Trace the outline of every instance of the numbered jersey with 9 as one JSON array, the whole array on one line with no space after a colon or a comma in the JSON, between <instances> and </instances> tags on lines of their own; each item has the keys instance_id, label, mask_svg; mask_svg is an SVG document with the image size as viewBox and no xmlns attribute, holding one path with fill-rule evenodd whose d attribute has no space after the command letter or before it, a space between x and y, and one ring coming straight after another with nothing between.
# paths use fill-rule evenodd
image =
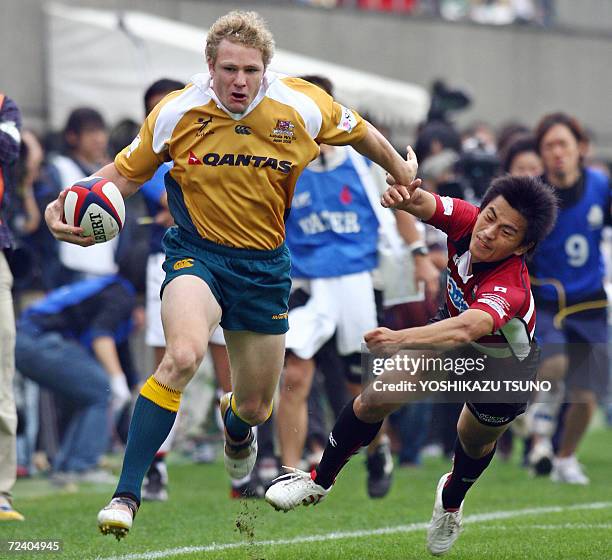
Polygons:
<instances>
[{"instance_id":1,"label":"numbered jersey with 9","mask_svg":"<svg viewBox=\"0 0 612 560\"><path fill-rule=\"evenodd\" d=\"M611 224L610 205L611 205L610 182L607 176L597 170L587 168L583 169L583 183L577 187L580 191L575 199L562 203L555 227L549 236L540 244L529 269L534 280L532 284L536 298L547 301L558 302L561 291L567 303L579 300L584 300L602 291L605 271L603 256L600 247L603 227Z\"/></svg>"}]
</instances>

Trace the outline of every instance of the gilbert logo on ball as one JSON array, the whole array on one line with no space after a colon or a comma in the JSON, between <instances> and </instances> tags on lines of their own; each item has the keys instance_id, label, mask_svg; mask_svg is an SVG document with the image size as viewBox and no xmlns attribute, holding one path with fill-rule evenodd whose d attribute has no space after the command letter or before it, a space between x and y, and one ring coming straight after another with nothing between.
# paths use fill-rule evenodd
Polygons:
<instances>
[{"instance_id":1,"label":"gilbert logo on ball","mask_svg":"<svg viewBox=\"0 0 612 560\"><path fill-rule=\"evenodd\" d=\"M115 184L101 177L86 177L69 188L64 204L64 213L65 221L68 225L83 227L83 237L93 236L96 243L106 242L117 236L123 226L125 218L125 207L123 197Z\"/></svg>"}]
</instances>

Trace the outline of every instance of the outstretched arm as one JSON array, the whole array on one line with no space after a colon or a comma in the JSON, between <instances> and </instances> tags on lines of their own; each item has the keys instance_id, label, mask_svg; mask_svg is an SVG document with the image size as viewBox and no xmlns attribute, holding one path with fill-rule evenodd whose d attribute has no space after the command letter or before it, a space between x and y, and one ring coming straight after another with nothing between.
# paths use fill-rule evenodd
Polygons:
<instances>
[{"instance_id":1,"label":"outstretched arm","mask_svg":"<svg viewBox=\"0 0 612 560\"><path fill-rule=\"evenodd\" d=\"M412 345L416 347L420 345L439 345L451 348L472 342L492 332L494 325L493 318L487 312L477 309L469 309L457 316L428 325L395 331L382 327L373 330L364 335L365 342L370 350L386 346L395 346Z\"/></svg>"},{"instance_id":2,"label":"outstretched arm","mask_svg":"<svg viewBox=\"0 0 612 560\"><path fill-rule=\"evenodd\" d=\"M64 201L68 191L65 189L59 193L57 199L48 204L45 211L45 220L49 229L54 237L60 241L64 241L82 246L92 246L95 242L93 237L82 237L83 229L75 226L70 226L62 221L63 215ZM92 175L102 177L114 183L120 191L124 199L130 196L136 192L140 186L139 184L129 180L122 176L113 163L109 163Z\"/></svg>"},{"instance_id":3,"label":"outstretched arm","mask_svg":"<svg viewBox=\"0 0 612 560\"><path fill-rule=\"evenodd\" d=\"M368 129L363 139L352 146L363 155L378 164L389 173L387 182L391 185L383 195L381 201L382 206L406 211L418 218L426 220L432 217L436 208L436 201L432 194L422 189L418 188L421 184L420 179L416 179L418 164L416 155L410 146L408 146L406 160L402 159L397 152L386 139L374 126L366 122Z\"/></svg>"},{"instance_id":4,"label":"outstretched arm","mask_svg":"<svg viewBox=\"0 0 612 560\"><path fill-rule=\"evenodd\" d=\"M390 186L382 196L381 203L383 207L392 208L398 210L403 210L422 220L429 220L435 212L436 208L436 199L432 194L425 190L420 188L421 183L421 179L415 179L410 183L404 183L392 175L387 178L387 182ZM411 147L407 146L407 163L413 162L418 167L416 155Z\"/></svg>"},{"instance_id":5,"label":"outstretched arm","mask_svg":"<svg viewBox=\"0 0 612 560\"><path fill-rule=\"evenodd\" d=\"M366 135L360 140L352 145L358 152L379 165L388 173L397 179L398 183L405 185L411 184L415 179L418 167L416 157L412 160L404 160L382 134L372 125L366 121L367 129Z\"/></svg>"},{"instance_id":6,"label":"outstretched arm","mask_svg":"<svg viewBox=\"0 0 612 560\"><path fill-rule=\"evenodd\" d=\"M436 199L429 191L419 188L421 184L421 179L416 179L410 184L406 186L396 181L394 177L389 177L388 182L393 184L382 194L381 203L383 207L396 209L405 211L422 220L427 221L434 215L436 208ZM408 147L408 158L413 149Z\"/></svg>"}]
</instances>

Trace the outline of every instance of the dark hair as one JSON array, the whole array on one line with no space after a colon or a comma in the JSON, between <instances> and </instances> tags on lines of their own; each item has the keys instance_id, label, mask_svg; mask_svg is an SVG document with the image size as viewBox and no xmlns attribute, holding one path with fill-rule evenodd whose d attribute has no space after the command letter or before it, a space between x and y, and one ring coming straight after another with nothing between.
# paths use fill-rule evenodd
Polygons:
<instances>
[{"instance_id":1,"label":"dark hair","mask_svg":"<svg viewBox=\"0 0 612 560\"><path fill-rule=\"evenodd\" d=\"M531 133L530 127L518 122L508 122L500 128L497 137L497 148L499 152L504 152L515 139L516 137Z\"/></svg>"},{"instance_id":2,"label":"dark hair","mask_svg":"<svg viewBox=\"0 0 612 560\"><path fill-rule=\"evenodd\" d=\"M166 95L171 92L185 88L185 83L172 79L164 78L156 81L147 88L144 95L144 103L145 113L148 114L149 110L148 106L150 98L161 95Z\"/></svg>"},{"instance_id":3,"label":"dark hair","mask_svg":"<svg viewBox=\"0 0 612 560\"><path fill-rule=\"evenodd\" d=\"M493 200L499 196L503 197L513 209L520 213L527 222L527 228L521 246L532 245L526 254L528 258L532 256L539 242L543 240L551 231L555 224L559 204L558 199L553 188L534 177L522 177L505 175L494 180L484 195L480 206L481 212Z\"/></svg>"},{"instance_id":4,"label":"dark hair","mask_svg":"<svg viewBox=\"0 0 612 560\"><path fill-rule=\"evenodd\" d=\"M106 124L100 112L90 107L81 107L76 109L75 109L70 113L63 131L64 137L69 133L73 133L78 135L87 129L106 129Z\"/></svg>"},{"instance_id":5,"label":"dark hair","mask_svg":"<svg viewBox=\"0 0 612 560\"><path fill-rule=\"evenodd\" d=\"M415 152L419 161L422 162L431 155L432 143L437 142L441 145L442 149L448 148L458 153L462 152L461 137L457 131L451 124L440 121L431 121L420 127L414 147Z\"/></svg>"},{"instance_id":6,"label":"dark hair","mask_svg":"<svg viewBox=\"0 0 612 560\"><path fill-rule=\"evenodd\" d=\"M502 168L504 172L508 173L515 158L521 154L532 152L539 155L535 137L530 134L521 134L523 135L518 135L509 143L504 151L500 153L502 164Z\"/></svg>"},{"instance_id":7,"label":"dark hair","mask_svg":"<svg viewBox=\"0 0 612 560\"><path fill-rule=\"evenodd\" d=\"M584 142L588 142L588 137L584 130L584 129L577 119L563 112L556 112L544 116L536 126L535 133L538 152L541 152L541 145L543 138L552 127L558 124L564 125L569 129L576 139L578 143Z\"/></svg>"},{"instance_id":8,"label":"dark hair","mask_svg":"<svg viewBox=\"0 0 612 560\"><path fill-rule=\"evenodd\" d=\"M331 96L333 97L333 85L330 79L320 75L305 75L301 76L298 76L302 79L316 85L322 89Z\"/></svg>"},{"instance_id":9,"label":"dark hair","mask_svg":"<svg viewBox=\"0 0 612 560\"><path fill-rule=\"evenodd\" d=\"M128 145L129 145L139 132L140 126L134 120L127 118L118 122L111 130L109 136L109 153L113 158Z\"/></svg>"}]
</instances>

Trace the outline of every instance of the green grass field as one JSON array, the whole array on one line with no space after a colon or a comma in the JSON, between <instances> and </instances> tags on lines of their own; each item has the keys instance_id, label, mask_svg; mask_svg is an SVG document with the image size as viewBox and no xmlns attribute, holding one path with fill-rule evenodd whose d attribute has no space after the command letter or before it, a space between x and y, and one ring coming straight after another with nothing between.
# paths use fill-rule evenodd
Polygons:
<instances>
[{"instance_id":1,"label":"green grass field","mask_svg":"<svg viewBox=\"0 0 612 560\"><path fill-rule=\"evenodd\" d=\"M121 542L97 533L95 520L98 509L105 504L112 491L110 487L90 486L72 494L54 492L44 480L21 480L16 487L16 503L27 519L25 523L0 524L0 539L62 539L64 548L62 553L28 554L0 553L1 558L51 558L74 559L97 558L151 559L156 558L277 560L296 559L416 559L429 557L425 547L425 526L430 517L435 486L440 475L448 469L448 461L429 459L421 469L396 469L393 489L385 499L373 501L366 497L363 457L355 457L342 474L330 496L320 505L284 514L275 511L262 501L237 501L228 499L229 485L221 464L207 465L170 464L171 498L167 504L145 504L140 511L130 535ZM447 557L453 559L612 559L612 489L609 482L612 469L612 431L599 428L588 435L580 455L592 481L589 487L559 486L547 480L532 479L513 462L506 465L497 459L470 493L465 508L466 519L464 533Z\"/></svg>"}]
</instances>

